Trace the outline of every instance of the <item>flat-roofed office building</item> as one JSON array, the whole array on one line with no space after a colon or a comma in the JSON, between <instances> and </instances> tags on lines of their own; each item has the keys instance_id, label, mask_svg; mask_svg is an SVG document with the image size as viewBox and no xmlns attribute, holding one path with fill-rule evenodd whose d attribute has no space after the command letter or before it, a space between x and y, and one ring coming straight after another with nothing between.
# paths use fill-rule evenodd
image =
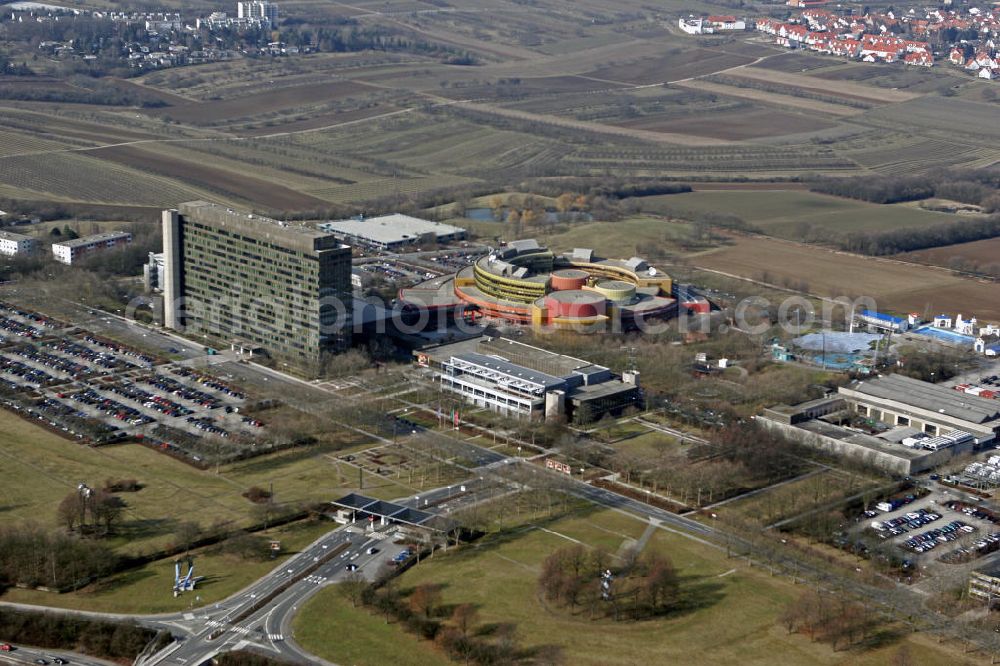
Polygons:
<instances>
[{"instance_id":1,"label":"flat-roofed office building","mask_svg":"<svg viewBox=\"0 0 1000 666\"><path fill-rule=\"evenodd\" d=\"M971 433L979 446L994 441L1000 432L1000 402L963 393L941 385L925 382L897 374L893 374L871 379L856 381L838 389L840 397L844 398L852 412L890 426L906 426L935 437L956 430Z\"/></svg>"},{"instance_id":2,"label":"flat-roofed office building","mask_svg":"<svg viewBox=\"0 0 1000 666\"><path fill-rule=\"evenodd\" d=\"M199 201L181 204L178 209L163 211L164 261L164 325L194 335L204 335L223 342L264 349L273 358L316 373L324 353L340 351L349 344L351 331L351 250L330 234L297 224L282 222Z\"/></svg>"}]
</instances>

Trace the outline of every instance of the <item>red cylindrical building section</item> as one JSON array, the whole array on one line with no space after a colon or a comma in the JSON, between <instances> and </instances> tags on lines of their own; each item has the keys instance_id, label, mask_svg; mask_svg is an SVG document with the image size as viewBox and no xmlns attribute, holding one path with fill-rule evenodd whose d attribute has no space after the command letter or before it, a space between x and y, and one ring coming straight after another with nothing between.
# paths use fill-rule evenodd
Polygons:
<instances>
[{"instance_id":1,"label":"red cylindrical building section","mask_svg":"<svg viewBox=\"0 0 1000 666\"><path fill-rule=\"evenodd\" d=\"M591 292L576 290L570 291L560 291L552 292L543 299L550 318L589 318L604 315L606 311L606 301L602 295Z\"/></svg>"},{"instance_id":2,"label":"red cylindrical building section","mask_svg":"<svg viewBox=\"0 0 1000 666\"><path fill-rule=\"evenodd\" d=\"M582 289L587 283L589 276L585 271L574 269L566 269L553 272L550 278L550 286L553 291L572 291Z\"/></svg>"},{"instance_id":3,"label":"red cylindrical building section","mask_svg":"<svg viewBox=\"0 0 1000 666\"><path fill-rule=\"evenodd\" d=\"M682 302L682 306L688 310L689 312L703 314L711 312L711 304L706 300L700 299L698 300L686 301Z\"/></svg>"}]
</instances>

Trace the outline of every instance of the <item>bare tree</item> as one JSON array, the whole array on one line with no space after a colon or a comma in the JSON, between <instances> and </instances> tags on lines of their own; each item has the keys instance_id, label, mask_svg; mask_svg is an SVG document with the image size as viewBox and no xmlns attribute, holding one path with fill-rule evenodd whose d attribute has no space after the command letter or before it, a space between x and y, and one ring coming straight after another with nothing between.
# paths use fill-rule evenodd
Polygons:
<instances>
[{"instance_id":1,"label":"bare tree","mask_svg":"<svg viewBox=\"0 0 1000 666\"><path fill-rule=\"evenodd\" d=\"M468 638L472 632L478 621L478 610L471 604L460 604L454 608L451 619L451 623L463 638Z\"/></svg>"},{"instance_id":2,"label":"bare tree","mask_svg":"<svg viewBox=\"0 0 1000 666\"><path fill-rule=\"evenodd\" d=\"M428 584L423 584L415 587L409 598L409 604L414 613L416 613L428 619L432 617L440 602L441 596L440 588L436 585Z\"/></svg>"},{"instance_id":3,"label":"bare tree","mask_svg":"<svg viewBox=\"0 0 1000 666\"><path fill-rule=\"evenodd\" d=\"M348 574L339 585L339 589L344 596L351 601L353 607L357 607L361 601L363 597L365 589L368 587L368 583L361 574L355 571Z\"/></svg>"},{"instance_id":4,"label":"bare tree","mask_svg":"<svg viewBox=\"0 0 1000 666\"><path fill-rule=\"evenodd\" d=\"M78 491L73 491L65 496L59 505L57 511L60 522L66 526L67 531L73 531L74 527L82 523L83 518L85 511L82 498Z\"/></svg>"}]
</instances>

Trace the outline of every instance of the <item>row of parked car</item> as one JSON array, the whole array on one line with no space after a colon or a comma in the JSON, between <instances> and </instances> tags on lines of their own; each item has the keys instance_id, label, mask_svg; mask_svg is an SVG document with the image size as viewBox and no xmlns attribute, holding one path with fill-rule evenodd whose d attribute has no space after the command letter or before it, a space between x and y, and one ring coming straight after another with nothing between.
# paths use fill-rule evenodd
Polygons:
<instances>
[{"instance_id":1,"label":"row of parked car","mask_svg":"<svg viewBox=\"0 0 1000 666\"><path fill-rule=\"evenodd\" d=\"M203 375L183 366L170 367L170 371L179 376L187 378L208 387L224 393L237 400L243 400L246 398L245 394L209 376Z\"/></svg>"},{"instance_id":2,"label":"row of parked car","mask_svg":"<svg viewBox=\"0 0 1000 666\"><path fill-rule=\"evenodd\" d=\"M55 328L60 325L58 322L36 312L23 310L5 303L0 303L0 311L5 312L11 315L25 319L44 328Z\"/></svg>"},{"instance_id":3,"label":"row of parked car","mask_svg":"<svg viewBox=\"0 0 1000 666\"><path fill-rule=\"evenodd\" d=\"M161 391L184 399L210 409L215 409L219 408L221 404L219 399L209 394L194 388L188 387L173 379L162 375L154 375L138 379L138 383L147 384L153 386Z\"/></svg>"},{"instance_id":4,"label":"row of parked car","mask_svg":"<svg viewBox=\"0 0 1000 666\"><path fill-rule=\"evenodd\" d=\"M1000 516L986 509L958 501L950 501L945 505L954 511L983 520L986 520L995 524L1000 524Z\"/></svg>"},{"instance_id":5,"label":"row of parked car","mask_svg":"<svg viewBox=\"0 0 1000 666\"><path fill-rule=\"evenodd\" d=\"M193 414L193 410L162 396L152 394L129 382L121 382L108 387L108 389L118 395L142 404L146 408L154 410L163 415L173 417L181 417Z\"/></svg>"},{"instance_id":6,"label":"row of parked car","mask_svg":"<svg viewBox=\"0 0 1000 666\"><path fill-rule=\"evenodd\" d=\"M100 443L105 443L125 438L125 434L118 427L90 417L85 413L61 402L53 398L42 398L27 412L42 420L48 422L49 426L74 435L78 438L88 437ZM81 427L82 422L86 422L86 426Z\"/></svg>"},{"instance_id":7,"label":"row of parked car","mask_svg":"<svg viewBox=\"0 0 1000 666\"><path fill-rule=\"evenodd\" d=\"M990 553L1000 550L1000 532L994 532L984 536L970 546L963 546L945 555L941 559L947 562L963 562L978 558Z\"/></svg>"},{"instance_id":8,"label":"row of parked car","mask_svg":"<svg viewBox=\"0 0 1000 666\"><path fill-rule=\"evenodd\" d=\"M155 358L146 354L136 351L114 342L97 338L91 335L87 335L84 339L89 343L114 352L117 354L128 357L137 361L142 365L151 367L155 362Z\"/></svg>"},{"instance_id":9,"label":"row of parked car","mask_svg":"<svg viewBox=\"0 0 1000 666\"><path fill-rule=\"evenodd\" d=\"M103 396L92 389L87 388L69 396L76 401L94 407L106 415L126 422L132 425L144 425L154 422L154 419L133 408Z\"/></svg>"},{"instance_id":10,"label":"row of parked car","mask_svg":"<svg viewBox=\"0 0 1000 666\"><path fill-rule=\"evenodd\" d=\"M242 422L257 428L262 428L264 425L264 423L257 419L247 416L242 417Z\"/></svg>"},{"instance_id":11,"label":"row of parked car","mask_svg":"<svg viewBox=\"0 0 1000 666\"><path fill-rule=\"evenodd\" d=\"M74 378L87 375L92 373L90 366L78 363L69 359L42 351L31 345L25 345L13 348L8 351L28 360L37 365L41 365Z\"/></svg>"},{"instance_id":12,"label":"row of parked car","mask_svg":"<svg viewBox=\"0 0 1000 666\"><path fill-rule=\"evenodd\" d=\"M974 532L976 528L960 520L955 520L943 526L912 537L904 542L903 546L917 553L929 552L938 546L955 540L960 537Z\"/></svg>"},{"instance_id":13,"label":"row of parked car","mask_svg":"<svg viewBox=\"0 0 1000 666\"><path fill-rule=\"evenodd\" d=\"M84 345L67 340L52 340L42 343L43 347L81 360L92 365L108 370L125 370L135 368L139 366L108 352L98 351Z\"/></svg>"},{"instance_id":14,"label":"row of parked car","mask_svg":"<svg viewBox=\"0 0 1000 666\"><path fill-rule=\"evenodd\" d=\"M188 417L186 420L193 426L199 430L225 438L229 438L229 432L213 423L210 419L204 418Z\"/></svg>"},{"instance_id":15,"label":"row of parked car","mask_svg":"<svg viewBox=\"0 0 1000 666\"><path fill-rule=\"evenodd\" d=\"M17 360L4 357L0 357L0 370L18 377L28 383L41 386L55 381L55 378L47 372L29 366Z\"/></svg>"},{"instance_id":16,"label":"row of parked car","mask_svg":"<svg viewBox=\"0 0 1000 666\"><path fill-rule=\"evenodd\" d=\"M43 335L43 331L38 328L4 316L0 316L0 329L13 336L31 339L40 339Z\"/></svg>"},{"instance_id":17,"label":"row of parked car","mask_svg":"<svg viewBox=\"0 0 1000 666\"><path fill-rule=\"evenodd\" d=\"M913 529L918 529L923 526L940 519L941 515L926 509L920 509L895 518L880 522L875 520L871 526L881 538L887 538L903 534Z\"/></svg>"}]
</instances>

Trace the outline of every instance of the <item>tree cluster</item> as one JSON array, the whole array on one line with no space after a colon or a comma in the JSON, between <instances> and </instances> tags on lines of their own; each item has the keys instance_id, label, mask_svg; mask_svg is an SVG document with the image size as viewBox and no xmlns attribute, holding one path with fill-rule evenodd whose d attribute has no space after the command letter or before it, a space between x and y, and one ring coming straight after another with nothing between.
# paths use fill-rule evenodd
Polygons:
<instances>
[{"instance_id":1,"label":"tree cluster","mask_svg":"<svg viewBox=\"0 0 1000 666\"><path fill-rule=\"evenodd\" d=\"M90 541L80 540L67 535L31 527L7 527L0 530L0 585L22 585L30 587L44 586L54 589L65 589L85 583L91 579L107 575L116 570L119 562L118 556L106 546Z\"/></svg>"},{"instance_id":2,"label":"tree cluster","mask_svg":"<svg viewBox=\"0 0 1000 666\"><path fill-rule=\"evenodd\" d=\"M92 490L74 490L68 493L60 503L57 510L59 519L69 532L76 530L83 534L96 534L107 535L111 533L115 523L120 519L126 506L124 500L106 489Z\"/></svg>"},{"instance_id":3,"label":"tree cluster","mask_svg":"<svg viewBox=\"0 0 1000 666\"><path fill-rule=\"evenodd\" d=\"M150 642L157 638L157 632L134 624L60 616L48 613L0 608L0 636L15 637L18 642L53 649L77 651L101 658L130 661L139 655ZM168 634L163 634L156 645L165 645L170 639Z\"/></svg>"},{"instance_id":4,"label":"tree cluster","mask_svg":"<svg viewBox=\"0 0 1000 666\"><path fill-rule=\"evenodd\" d=\"M314 40L315 45L320 51L333 52L381 51L413 53L444 58L447 64L462 65L471 65L478 64L476 58L468 52L441 44L415 38L396 29L378 25L362 25L351 19L345 19L340 26L318 28L313 32L309 30L301 31L297 37L283 33L284 40L290 43L300 42L308 44Z\"/></svg>"},{"instance_id":5,"label":"tree cluster","mask_svg":"<svg viewBox=\"0 0 1000 666\"><path fill-rule=\"evenodd\" d=\"M725 459L743 466L752 478L761 482L770 483L798 474L804 469L805 463L801 457L802 449L800 445L779 433L762 427L755 422L738 422L716 433L712 438L711 446L712 452L720 454Z\"/></svg>"},{"instance_id":6,"label":"tree cluster","mask_svg":"<svg viewBox=\"0 0 1000 666\"><path fill-rule=\"evenodd\" d=\"M124 229L132 234L133 240L128 244L83 257L76 265L104 279L115 277L126 277L141 274L143 265L147 262L149 253L162 251L162 232L160 225L132 224Z\"/></svg>"},{"instance_id":7,"label":"tree cluster","mask_svg":"<svg viewBox=\"0 0 1000 666\"><path fill-rule=\"evenodd\" d=\"M616 620L656 617L676 611L681 604L680 579L671 561L660 553L648 552L640 557L631 552L625 557L622 565L614 568L610 590L602 590L601 575L610 568L608 555L598 550L588 552L581 544L556 550L544 560L538 579L539 590L546 600L574 609L581 607L589 608L591 615L601 614L612 617Z\"/></svg>"},{"instance_id":8,"label":"tree cluster","mask_svg":"<svg viewBox=\"0 0 1000 666\"><path fill-rule=\"evenodd\" d=\"M922 349L907 346L901 349L899 355L900 367L896 370L899 374L929 382L938 382L947 380L959 374L968 364L969 356L958 351L945 350L936 352L927 352Z\"/></svg>"},{"instance_id":9,"label":"tree cluster","mask_svg":"<svg viewBox=\"0 0 1000 666\"><path fill-rule=\"evenodd\" d=\"M786 607L779 619L789 633L802 633L814 640L830 643L834 650L845 649L869 638L877 627L874 614L867 605L840 596L836 596L817 590L807 590Z\"/></svg>"},{"instance_id":10,"label":"tree cluster","mask_svg":"<svg viewBox=\"0 0 1000 666\"><path fill-rule=\"evenodd\" d=\"M939 170L928 174L915 176L866 176L843 178L821 178L811 184L812 191L882 204L919 200L936 197L982 206L989 212L1000 210L1000 169L994 167L975 170Z\"/></svg>"},{"instance_id":11,"label":"tree cluster","mask_svg":"<svg viewBox=\"0 0 1000 666\"><path fill-rule=\"evenodd\" d=\"M295 666L293 662L278 659L268 656L261 655L244 650L236 650L238 651L226 652L215 658L215 664L218 666Z\"/></svg>"},{"instance_id":12,"label":"tree cluster","mask_svg":"<svg viewBox=\"0 0 1000 666\"><path fill-rule=\"evenodd\" d=\"M567 191L581 193L587 196L601 196L611 199L620 199L691 192L692 186L665 179L646 178L628 179L607 176L605 177L585 178L535 179L521 184L520 189L530 191L545 196L556 197Z\"/></svg>"},{"instance_id":13,"label":"tree cluster","mask_svg":"<svg viewBox=\"0 0 1000 666\"><path fill-rule=\"evenodd\" d=\"M127 492L137 492L143 488L143 484L133 478L114 479L109 478L104 481L103 490L108 493Z\"/></svg>"},{"instance_id":14,"label":"tree cluster","mask_svg":"<svg viewBox=\"0 0 1000 666\"><path fill-rule=\"evenodd\" d=\"M986 218L964 221L960 224L948 223L919 228L906 228L880 232L861 232L848 234L837 242L842 250L875 256L888 255L986 239L1000 236L1000 216L995 215Z\"/></svg>"},{"instance_id":15,"label":"tree cluster","mask_svg":"<svg viewBox=\"0 0 1000 666\"><path fill-rule=\"evenodd\" d=\"M29 76L33 74L32 70L24 62L16 63L6 54L0 51L0 74L10 76Z\"/></svg>"},{"instance_id":16,"label":"tree cluster","mask_svg":"<svg viewBox=\"0 0 1000 666\"><path fill-rule=\"evenodd\" d=\"M0 85L0 99L44 102L89 104L107 106L129 106L151 108L168 106L164 100L139 90L120 87L98 79L79 77L73 78L87 81L86 87L81 87L79 83L74 83L72 88L58 86L48 87L40 86Z\"/></svg>"}]
</instances>

